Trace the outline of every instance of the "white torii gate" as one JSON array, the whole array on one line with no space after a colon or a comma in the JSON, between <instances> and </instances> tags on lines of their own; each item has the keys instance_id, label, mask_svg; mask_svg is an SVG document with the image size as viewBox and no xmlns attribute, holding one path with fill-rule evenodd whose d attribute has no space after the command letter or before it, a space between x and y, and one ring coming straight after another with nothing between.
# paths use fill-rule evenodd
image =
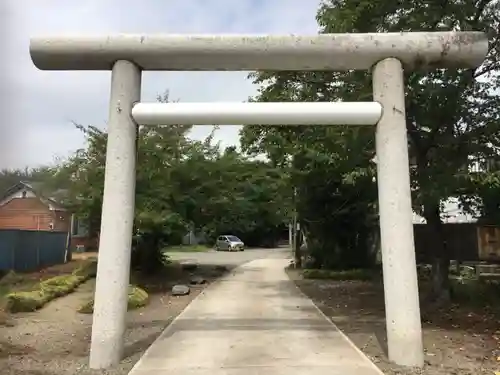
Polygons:
<instances>
[{"instance_id":1,"label":"white torii gate","mask_svg":"<svg viewBox=\"0 0 500 375\"><path fill-rule=\"evenodd\" d=\"M423 350L413 233L406 123L403 69L438 68L475 68L483 62L488 50L488 38L481 32L415 32L410 33L328 34L305 36L203 35L199 36L175 35L58 36L31 38L30 50L33 63L41 70L112 70L104 192L90 359L90 368L105 368L116 364L122 359L135 199L136 131L137 125L178 124L253 124L376 125L376 145L381 239L389 358L400 365L423 366ZM220 70L247 71L287 71L323 70L341 71L356 70L373 70L373 103L140 103L141 71L216 71Z\"/></svg>"}]
</instances>

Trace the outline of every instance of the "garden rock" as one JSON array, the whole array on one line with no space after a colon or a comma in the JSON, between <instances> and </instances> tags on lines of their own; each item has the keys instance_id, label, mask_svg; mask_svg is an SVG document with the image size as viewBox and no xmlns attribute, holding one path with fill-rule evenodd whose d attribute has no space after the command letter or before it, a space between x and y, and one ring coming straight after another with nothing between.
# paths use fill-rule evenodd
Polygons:
<instances>
[{"instance_id":1,"label":"garden rock","mask_svg":"<svg viewBox=\"0 0 500 375\"><path fill-rule=\"evenodd\" d=\"M176 296L180 296L187 295L190 293L190 289L189 286L180 284L178 285L174 285L172 288L172 295Z\"/></svg>"}]
</instances>

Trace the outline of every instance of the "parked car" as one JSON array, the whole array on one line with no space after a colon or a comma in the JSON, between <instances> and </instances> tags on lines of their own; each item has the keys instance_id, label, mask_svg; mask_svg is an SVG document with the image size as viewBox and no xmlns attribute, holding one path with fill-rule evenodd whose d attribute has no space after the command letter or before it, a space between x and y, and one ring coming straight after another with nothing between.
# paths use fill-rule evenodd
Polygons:
<instances>
[{"instance_id":1,"label":"parked car","mask_svg":"<svg viewBox=\"0 0 500 375\"><path fill-rule=\"evenodd\" d=\"M215 250L218 251L225 251L223 250L232 251L244 251L244 246L245 246L242 240L237 237L233 235L222 235L217 238L215 246Z\"/></svg>"}]
</instances>

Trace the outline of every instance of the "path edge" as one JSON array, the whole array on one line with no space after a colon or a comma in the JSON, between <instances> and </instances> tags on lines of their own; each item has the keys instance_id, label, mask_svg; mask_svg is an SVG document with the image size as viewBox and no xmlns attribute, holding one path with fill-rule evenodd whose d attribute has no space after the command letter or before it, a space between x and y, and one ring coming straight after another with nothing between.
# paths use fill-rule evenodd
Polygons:
<instances>
[{"instance_id":1,"label":"path edge","mask_svg":"<svg viewBox=\"0 0 500 375\"><path fill-rule=\"evenodd\" d=\"M134 365L127 375L134 375L134 371L138 371L138 367L142 364L144 357L150 352L151 348L157 344L160 340L172 330L172 326L175 321L182 318L182 316L186 314L186 312L190 310L195 301L201 298L206 292L215 287L221 282L235 275L232 273L247 263L252 262L250 261L239 265L231 269L228 274L222 277L217 279L205 288L183 309L181 313L176 316L162 331L158 336L149 346L142 354L138 361Z\"/></svg>"},{"instance_id":2,"label":"path edge","mask_svg":"<svg viewBox=\"0 0 500 375\"><path fill-rule=\"evenodd\" d=\"M329 317L315 304L313 300L302 291L298 286L293 279L291 279L287 272L286 273L286 266L283 270L287 277L301 296L308 300L310 303L324 319L328 321L329 323L343 338L357 353L361 355L361 356L365 362L369 362L370 366L380 375L386 375L362 350L357 347L354 343Z\"/></svg>"}]
</instances>

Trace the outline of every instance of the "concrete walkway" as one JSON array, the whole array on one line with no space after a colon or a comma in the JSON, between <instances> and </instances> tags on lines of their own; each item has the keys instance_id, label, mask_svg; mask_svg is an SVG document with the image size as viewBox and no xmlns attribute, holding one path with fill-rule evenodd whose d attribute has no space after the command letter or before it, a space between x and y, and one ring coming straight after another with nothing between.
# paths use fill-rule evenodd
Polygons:
<instances>
[{"instance_id":1,"label":"concrete walkway","mask_svg":"<svg viewBox=\"0 0 500 375\"><path fill-rule=\"evenodd\" d=\"M384 375L381 371L348 340L298 289L285 273L284 268L290 261L283 259L261 259L249 262L235 269L231 275L210 286L179 315L146 352L129 374L136 375L168 374L173 375L254 375L261 374L292 375Z\"/></svg>"}]
</instances>

